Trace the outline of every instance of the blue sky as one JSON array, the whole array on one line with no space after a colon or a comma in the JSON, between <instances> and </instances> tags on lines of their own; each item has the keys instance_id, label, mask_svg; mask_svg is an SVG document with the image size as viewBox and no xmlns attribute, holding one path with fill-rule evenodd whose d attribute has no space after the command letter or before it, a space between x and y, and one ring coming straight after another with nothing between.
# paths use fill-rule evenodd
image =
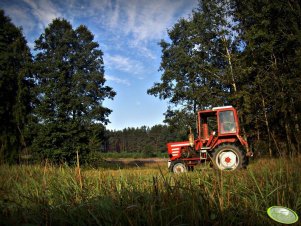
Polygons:
<instances>
[{"instance_id":1,"label":"blue sky","mask_svg":"<svg viewBox=\"0 0 301 226\"><path fill-rule=\"evenodd\" d=\"M81 24L85 24L94 36L104 54L105 75L107 82L117 93L113 101L107 99L103 105L113 110L109 118L111 122L106 128L117 130L129 127L151 126L163 123L164 116L168 103L146 93L153 84L160 81L161 74L158 70L160 65L161 55L161 49L158 43L161 39L168 40L167 29L171 28L181 17L188 18L193 9L197 7L197 0L93 0L89 1L83 0L0 0L0 8L4 9L6 15L10 17L15 25L21 27L30 47L34 48L34 42L54 18L65 18L71 23L74 29Z\"/></svg>"}]
</instances>

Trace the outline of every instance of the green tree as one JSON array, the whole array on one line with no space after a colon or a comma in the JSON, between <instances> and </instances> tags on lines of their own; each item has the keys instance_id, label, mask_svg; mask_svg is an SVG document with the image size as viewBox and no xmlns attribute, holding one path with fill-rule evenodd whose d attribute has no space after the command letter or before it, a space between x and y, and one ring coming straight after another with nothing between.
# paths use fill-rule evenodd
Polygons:
<instances>
[{"instance_id":1,"label":"green tree","mask_svg":"<svg viewBox=\"0 0 301 226\"><path fill-rule=\"evenodd\" d=\"M163 73L161 78L161 82L155 83L153 87L148 90L148 94L157 96L161 99L165 99L169 100L170 105L165 115L166 122L181 130L185 131L188 125L194 126L195 114L197 110L220 105L235 103L235 95L238 91L236 83L234 57L238 49L235 42L235 34L232 28L231 21L231 6L228 1L217 0L213 1L204 0L200 1L197 9L193 11L191 18L179 20L168 33L171 43L161 40L162 58L160 69Z\"/></svg>"},{"instance_id":2,"label":"green tree","mask_svg":"<svg viewBox=\"0 0 301 226\"><path fill-rule=\"evenodd\" d=\"M245 47L241 55L240 61L245 70L245 87L245 97L252 100L249 113L255 120L250 120L250 128L256 131L257 136L257 140L266 140L268 144L268 148L270 155L274 155L276 151L282 155L283 150L287 150L287 154L291 155L300 151L300 107L301 77L300 55L301 51L301 6L299 1L263 1L253 0L248 2L236 1L236 7L235 17L238 22L238 29L241 39L245 43Z\"/></svg>"},{"instance_id":3,"label":"green tree","mask_svg":"<svg viewBox=\"0 0 301 226\"><path fill-rule=\"evenodd\" d=\"M0 160L6 159L10 162L15 162L18 160L21 150L27 148L27 145L25 141L25 126L29 119L29 115L32 109L32 97L31 89L33 85L32 77L29 69L32 59L29 48L20 28L17 28L11 21L9 17L5 16L4 11L0 9L0 91L0 121Z\"/></svg>"},{"instance_id":4,"label":"green tree","mask_svg":"<svg viewBox=\"0 0 301 226\"><path fill-rule=\"evenodd\" d=\"M102 51L98 49L99 45L93 41L93 35L83 24L74 30L69 22L63 19L55 19L45 30L45 31L35 42L35 50L38 52L35 58L35 68L36 78L38 85L38 103L35 113L38 119L38 133L33 145L35 151L43 157L49 157L56 161L72 161L78 149L83 155L91 150L91 143L100 144L102 132L96 132L104 130L104 126L109 122L107 118L112 111L102 105L104 98L113 98L116 94L111 87L105 86L104 70L102 54L103 55Z\"/></svg>"}]
</instances>

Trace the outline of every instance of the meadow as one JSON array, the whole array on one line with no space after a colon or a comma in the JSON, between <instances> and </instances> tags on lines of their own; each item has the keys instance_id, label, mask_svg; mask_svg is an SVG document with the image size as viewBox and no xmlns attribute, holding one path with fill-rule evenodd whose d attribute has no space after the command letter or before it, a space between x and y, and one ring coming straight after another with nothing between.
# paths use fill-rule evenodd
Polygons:
<instances>
[{"instance_id":1,"label":"meadow","mask_svg":"<svg viewBox=\"0 0 301 226\"><path fill-rule=\"evenodd\" d=\"M168 172L166 162L145 163L141 165L126 165L106 164L97 168L85 167L81 168L76 166L72 167L65 165L55 166L46 162L40 165L0 165L0 225L134 225L248 225L280 225L269 218L266 212L267 208L274 205L282 205L293 209L300 217L301 211L301 157L289 160L285 159L262 159L252 160L248 168L240 171L228 172L215 170L205 165L199 166L192 172L176 175ZM301 225L299 220L295 225Z\"/></svg>"}]
</instances>

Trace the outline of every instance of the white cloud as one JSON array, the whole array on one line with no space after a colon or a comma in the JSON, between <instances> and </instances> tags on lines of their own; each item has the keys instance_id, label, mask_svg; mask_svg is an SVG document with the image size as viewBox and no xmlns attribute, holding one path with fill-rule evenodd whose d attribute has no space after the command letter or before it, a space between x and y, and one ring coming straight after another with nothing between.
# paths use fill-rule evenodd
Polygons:
<instances>
[{"instance_id":1,"label":"white cloud","mask_svg":"<svg viewBox=\"0 0 301 226\"><path fill-rule=\"evenodd\" d=\"M42 29L46 27L52 20L59 17L63 17L62 15L51 1L45 0L33 1L35 0L24 0L24 2L28 4L31 8L32 9L32 13L38 20L40 24L39 25L40 28Z\"/></svg>"},{"instance_id":2,"label":"white cloud","mask_svg":"<svg viewBox=\"0 0 301 226\"><path fill-rule=\"evenodd\" d=\"M80 0L65 0L61 1L51 0L12 0L10 15L14 15L14 21L20 21L15 24L22 25L25 34L32 35L31 31L35 30L35 34L40 34L48 25L52 20L58 17L63 17L70 21L75 27L82 23L88 26L95 35L95 41L101 40L100 45L107 45L106 52L119 51L121 54L133 57L126 59L120 56L115 56L107 57L108 61L116 64L113 67L117 66L119 70L133 73L136 75L145 72L142 68L143 64L140 59L157 60L159 56L156 49L154 47L159 40L168 38L166 30L172 26L180 17L187 16L196 5L198 0L113 0L92 0L88 1ZM135 61L131 58L139 59Z\"/></svg>"},{"instance_id":3,"label":"white cloud","mask_svg":"<svg viewBox=\"0 0 301 226\"><path fill-rule=\"evenodd\" d=\"M122 4L120 8L120 13L123 17L119 17L120 19L118 26L123 25L122 28L123 32L127 34L131 34L136 41L140 42L152 40L159 40L166 35L166 29L173 25L179 17L179 11L182 15L180 16L186 17L196 5L197 0L155 0L151 1L147 0L129 0L127 1L122 1ZM117 5L121 2L117 1L115 5Z\"/></svg>"},{"instance_id":4,"label":"white cloud","mask_svg":"<svg viewBox=\"0 0 301 226\"><path fill-rule=\"evenodd\" d=\"M173 25L180 16L187 17L191 11L197 4L197 0L131 0L123 1L125 0L115 0L117 1L105 0L101 1L97 0L92 0L88 8L90 9L84 11L95 19L95 23L101 27L100 29L104 28L110 31L116 37L121 36L122 42L126 42L129 46L137 50L141 56L145 56L154 59L155 55L152 50L148 47L148 43L152 42L156 42L167 37L167 29Z\"/></svg>"},{"instance_id":5,"label":"white cloud","mask_svg":"<svg viewBox=\"0 0 301 226\"><path fill-rule=\"evenodd\" d=\"M117 26L118 24L119 19L120 15L119 16L120 12L120 6L119 1L116 1L116 3L112 10L113 10L112 13L111 17L110 18L110 26L113 27Z\"/></svg>"},{"instance_id":6,"label":"white cloud","mask_svg":"<svg viewBox=\"0 0 301 226\"><path fill-rule=\"evenodd\" d=\"M146 0L142 1L131 0L136 2L132 4L139 7L129 7L125 6L126 14L129 19L124 22L128 25L123 27L126 33L131 33L136 41L157 40L164 36L167 27L169 27L174 20L176 12L180 9L181 3L180 1L175 1L171 2L167 1L150 1Z\"/></svg>"},{"instance_id":7,"label":"white cloud","mask_svg":"<svg viewBox=\"0 0 301 226\"><path fill-rule=\"evenodd\" d=\"M5 9L6 16L7 14L17 26L22 26L23 30L26 31L32 31L35 27L34 21L33 20L28 13L28 11L21 8L10 6Z\"/></svg>"},{"instance_id":8,"label":"white cloud","mask_svg":"<svg viewBox=\"0 0 301 226\"><path fill-rule=\"evenodd\" d=\"M129 86L131 85L129 81L125 79L121 79L115 76L107 75L105 75L105 79L108 81L111 81L119 84L123 84Z\"/></svg>"},{"instance_id":9,"label":"white cloud","mask_svg":"<svg viewBox=\"0 0 301 226\"><path fill-rule=\"evenodd\" d=\"M114 69L128 73L139 79L143 79L144 69L145 68L143 64L141 62L119 55L105 55L104 57L104 61L106 66L112 69L114 68Z\"/></svg>"},{"instance_id":10,"label":"white cloud","mask_svg":"<svg viewBox=\"0 0 301 226\"><path fill-rule=\"evenodd\" d=\"M128 43L130 47L136 50L137 50L137 52L141 55L151 59L156 59L157 56L151 49L147 47L147 43L142 43L138 41L134 40L129 40L129 43Z\"/></svg>"}]
</instances>

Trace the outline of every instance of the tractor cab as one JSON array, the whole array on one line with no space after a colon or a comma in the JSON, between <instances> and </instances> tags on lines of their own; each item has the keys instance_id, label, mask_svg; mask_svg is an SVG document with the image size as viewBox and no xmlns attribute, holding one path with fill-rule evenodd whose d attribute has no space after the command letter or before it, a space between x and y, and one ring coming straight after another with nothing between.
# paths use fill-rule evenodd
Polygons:
<instances>
[{"instance_id":1,"label":"tractor cab","mask_svg":"<svg viewBox=\"0 0 301 226\"><path fill-rule=\"evenodd\" d=\"M227 106L223 107L217 107L210 110L204 110L198 112L198 137L202 144L206 146L206 147L210 147L215 137L222 137L237 136L239 133L239 127L237 113L235 109L231 106Z\"/></svg>"},{"instance_id":2,"label":"tractor cab","mask_svg":"<svg viewBox=\"0 0 301 226\"><path fill-rule=\"evenodd\" d=\"M248 157L252 157L252 152L249 151L247 140L244 140L240 134L239 122L237 112L232 106L224 106L220 107L216 107L209 110L202 110L198 112L197 131L197 135L196 140L191 130L187 141L175 142L167 144L168 152L170 160L169 161L169 169L174 172L189 170L193 169L194 166L202 162L211 161L212 165L217 168L223 170L235 170L246 166L248 162Z\"/></svg>"}]
</instances>

